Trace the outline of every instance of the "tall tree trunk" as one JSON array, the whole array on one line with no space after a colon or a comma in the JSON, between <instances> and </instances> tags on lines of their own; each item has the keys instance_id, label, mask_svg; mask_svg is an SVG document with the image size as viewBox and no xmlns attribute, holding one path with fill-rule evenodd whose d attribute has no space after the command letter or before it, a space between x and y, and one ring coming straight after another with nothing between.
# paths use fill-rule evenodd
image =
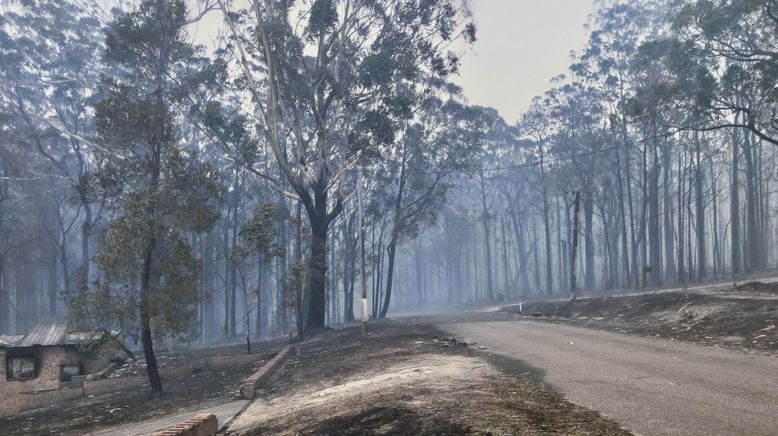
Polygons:
<instances>
[{"instance_id":1,"label":"tall tree trunk","mask_svg":"<svg viewBox=\"0 0 778 436\"><path fill-rule=\"evenodd\" d=\"M490 224L490 215L487 203L486 183L483 172L484 171L479 172L482 209L482 223L484 235L485 261L485 272L487 280L487 293L490 301L494 301L494 295L492 271L492 254Z\"/></svg>"},{"instance_id":2,"label":"tall tree trunk","mask_svg":"<svg viewBox=\"0 0 778 436\"><path fill-rule=\"evenodd\" d=\"M214 260L214 247L215 231L210 231L205 237L202 250L203 250L203 280L202 284L203 292L204 315L202 321L202 331L201 335L202 343L205 343L210 336L212 328L217 327L215 313L215 302L212 302L209 297L213 295L215 290L214 287L215 267Z\"/></svg>"},{"instance_id":3,"label":"tall tree trunk","mask_svg":"<svg viewBox=\"0 0 778 436\"><path fill-rule=\"evenodd\" d=\"M648 263L647 236L646 237L647 219L647 211L649 202L648 185L648 177L647 146L644 142L642 153L642 200L640 221L639 236L641 271L641 280L640 287L643 288L648 284L648 273L650 270Z\"/></svg>"},{"instance_id":4,"label":"tall tree trunk","mask_svg":"<svg viewBox=\"0 0 778 436\"><path fill-rule=\"evenodd\" d=\"M561 211L562 207L560 203L560 197L556 195L556 223L557 245L557 253L558 275L560 278L560 288L566 289L569 279L567 278L565 266L566 266L566 258L564 252L564 239L562 233L562 229L561 225L562 221L561 216Z\"/></svg>"},{"instance_id":5,"label":"tall tree trunk","mask_svg":"<svg viewBox=\"0 0 778 436\"><path fill-rule=\"evenodd\" d=\"M585 227L585 233L584 237L586 245L585 250L585 287L588 292L595 288L595 251L593 233L593 217L594 207L592 195L589 193L583 198L583 203Z\"/></svg>"},{"instance_id":6,"label":"tall tree trunk","mask_svg":"<svg viewBox=\"0 0 778 436\"><path fill-rule=\"evenodd\" d=\"M276 305L275 328L282 335L286 334L288 326L288 320L289 308L287 303L287 299L288 269L295 259L290 259L286 256L277 256L275 260L277 280L276 289ZM287 250L290 240L288 224L289 210L283 194L279 193L277 213L279 214L277 218L279 234L279 245L285 250Z\"/></svg>"},{"instance_id":7,"label":"tall tree trunk","mask_svg":"<svg viewBox=\"0 0 778 436\"><path fill-rule=\"evenodd\" d=\"M662 269L661 255L660 216L659 199L659 174L658 147L655 140L651 140L651 149L648 179L649 194L649 221L648 226L650 249L650 258L649 263L650 271L651 285L656 287L661 286L661 267ZM656 127L652 127L654 138L658 133Z\"/></svg>"},{"instance_id":8,"label":"tall tree trunk","mask_svg":"<svg viewBox=\"0 0 778 436\"><path fill-rule=\"evenodd\" d=\"M414 246L414 269L415 275L414 275L416 291L416 295L418 299L418 304L420 308L423 305L426 299L425 294L423 275L423 263L422 265L423 258L421 246L422 241L420 236L417 236Z\"/></svg>"},{"instance_id":9,"label":"tall tree trunk","mask_svg":"<svg viewBox=\"0 0 778 436\"><path fill-rule=\"evenodd\" d=\"M720 262L720 251L718 221L718 194L716 178L714 171L713 159L708 159L710 173L713 214L713 269L714 279L718 279Z\"/></svg>"},{"instance_id":10,"label":"tall tree trunk","mask_svg":"<svg viewBox=\"0 0 778 436\"><path fill-rule=\"evenodd\" d=\"M615 153L617 165L617 181L619 210L619 214L621 229L622 261L624 280L625 284L631 284L631 274L629 256L627 237L628 237L626 219L625 196L623 176L622 171L621 154L621 150L617 149ZM631 183L628 179L627 183Z\"/></svg>"},{"instance_id":11,"label":"tall tree trunk","mask_svg":"<svg viewBox=\"0 0 778 436\"><path fill-rule=\"evenodd\" d=\"M505 297L506 301L510 301L511 297L510 286L508 260L508 246L505 229L505 223L504 216L501 216L500 222L501 224L502 255L503 263L504 278L505 288Z\"/></svg>"},{"instance_id":12,"label":"tall tree trunk","mask_svg":"<svg viewBox=\"0 0 778 436\"><path fill-rule=\"evenodd\" d=\"M571 257L571 272L570 281L571 285L570 290L570 301L572 304L575 300L577 295L576 272L576 256L578 249L579 227L580 229L579 219L581 204L581 193L576 191L574 203L574 218Z\"/></svg>"},{"instance_id":13,"label":"tall tree trunk","mask_svg":"<svg viewBox=\"0 0 778 436\"><path fill-rule=\"evenodd\" d=\"M626 181L630 228L630 237L632 258L631 262L632 270L631 274L633 281L633 288L640 288L640 263L638 259L638 247L635 229L635 219L633 198L632 191L632 183L631 166L629 148L629 141L627 129L626 116L622 116L621 129L623 145L625 152L625 166L626 172L625 177ZM625 251L625 256L628 254Z\"/></svg>"},{"instance_id":14,"label":"tall tree trunk","mask_svg":"<svg viewBox=\"0 0 778 436\"><path fill-rule=\"evenodd\" d=\"M695 157L696 161L695 166L695 204L697 243L697 279L702 282L706 275L706 249L705 226L705 219L704 215L705 211L704 196L703 190L704 176L701 159L701 144L698 136L695 132L695 148L696 146Z\"/></svg>"},{"instance_id":15,"label":"tall tree trunk","mask_svg":"<svg viewBox=\"0 0 778 436\"><path fill-rule=\"evenodd\" d=\"M140 311L139 315L140 321L141 339L150 386L154 394L161 394L163 389L153 345L153 338L151 325L150 304L149 296L151 289L151 277L152 271L153 253L156 243L155 238L151 235L146 250L141 277L140 298Z\"/></svg>"},{"instance_id":16,"label":"tall tree trunk","mask_svg":"<svg viewBox=\"0 0 778 436\"><path fill-rule=\"evenodd\" d=\"M306 323L305 330L319 329L325 327L326 303L326 277L328 221L326 213L326 193L319 193L314 212L307 212L311 227L310 256L308 264L307 285Z\"/></svg>"},{"instance_id":17,"label":"tall tree trunk","mask_svg":"<svg viewBox=\"0 0 778 436\"><path fill-rule=\"evenodd\" d=\"M758 228L758 219L757 215L758 211L757 187L755 182L756 172L756 167L754 161L754 149L751 139L751 134L746 132L744 138L742 145L745 162L746 194L746 229L748 242L746 245L746 272L752 272L757 271L762 269L761 262L763 256L760 255L760 232Z\"/></svg>"},{"instance_id":18,"label":"tall tree trunk","mask_svg":"<svg viewBox=\"0 0 778 436\"><path fill-rule=\"evenodd\" d=\"M546 271L546 295L551 296L553 295L553 265L551 245L550 216L547 194L545 171L545 153L542 143L541 145L541 161L540 165L541 171L542 196L543 202L543 216L545 243Z\"/></svg>"},{"instance_id":19,"label":"tall tree trunk","mask_svg":"<svg viewBox=\"0 0 778 436\"><path fill-rule=\"evenodd\" d=\"M230 264L230 276L229 293L230 297L229 306L229 335L233 337L237 335L236 328L236 322L237 286L238 276L236 263L229 260ZM237 247L237 242L239 222L238 210L241 199L241 185L240 176L236 168L232 204L231 240L230 241L231 251Z\"/></svg>"},{"instance_id":20,"label":"tall tree trunk","mask_svg":"<svg viewBox=\"0 0 778 436\"><path fill-rule=\"evenodd\" d=\"M255 315L255 337L257 340L261 338L262 333L262 312L263 308L262 301L262 290L264 289L263 282L264 278L263 263L263 257L259 254L257 261L257 280L256 297L257 299ZM250 349L250 341L248 344L249 350L249 354L251 354ZM249 331L250 325L247 325L247 332Z\"/></svg>"},{"instance_id":21,"label":"tall tree trunk","mask_svg":"<svg viewBox=\"0 0 778 436\"><path fill-rule=\"evenodd\" d=\"M537 224L535 218L532 221L532 231L533 239L532 245L534 265L534 283L536 291L539 293L541 292L541 270L539 262Z\"/></svg>"},{"instance_id":22,"label":"tall tree trunk","mask_svg":"<svg viewBox=\"0 0 778 436\"><path fill-rule=\"evenodd\" d=\"M386 279L386 287L385 294L379 317L381 319L385 319L388 312L392 292L394 271L397 243L397 230L393 230L391 238L387 248L388 258L388 263Z\"/></svg>"},{"instance_id":23,"label":"tall tree trunk","mask_svg":"<svg viewBox=\"0 0 778 436\"><path fill-rule=\"evenodd\" d=\"M519 272L521 296L526 297L530 289L528 270L528 261L527 257L528 249L526 245L523 227L519 217L519 212L515 211L511 216L515 235L517 242L517 248L519 263Z\"/></svg>"},{"instance_id":24,"label":"tall tree trunk","mask_svg":"<svg viewBox=\"0 0 778 436\"><path fill-rule=\"evenodd\" d=\"M298 340L303 341L305 330L304 326L305 322L305 298L303 288L303 284L296 280L293 287L289 291L293 292L295 297L294 299L295 303L293 308L295 315L295 320ZM302 215L302 204L298 202L296 210L295 221L295 235L294 254L293 258L295 263L302 262L303 256L303 246Z\"/></svg>"},{"instance_id":25,"label":"tall tree trunk","mask_svg":"<svg viewBox=\"0 0 778 436\"><path fill-rule=\"evenodd\" d=\"M739 157L740 153L739 146L739 129L732 129L732 157L731 178L730 201L731 239L731 249L732 277L740 276L742 263L741 248L740 207L739 164ZM738 122L738 117L735 121Z\"/></svg>"},{"instance_id":26,"label":"tall tree trunk","mask_svg":"<svg viewBox=\"0 0 778 436\"><path fill-rule=\"evenodd\" d=\"M663 147L662 160L664 169L663 176L663 207L665 262L665 281L668 283L675 280L677 275L675 260L675 254L673 224L674 219L673 214L673 203L671 191L672 179L672 152L669 141L665 141Z\"/></svg>"},{"instance_id":27,"label":"tall tree trunk","mask_svg":"<svg viewBox=\"0 0 778 436\"><path fill-rule=\"evenodd\" d=\"M678 283L682 284L686 284L686 278L684 246L685 235L684 210L684 197L686 174L686 165L682 165L685 158L685 152L683 155L679 156L678 163L677 211L678 215L678 264L677 273Z\"/></svg>"},{"instance_id":28,"label":"tall tree trunk","mask_svg":"<svg viewBox=\"0 0 778 436\"><path fill-rule=\"evenodd\" d=\"M349 323L354 321L354 317L353 304L355 275L356 269L355 265L356 263L355 242L352 236L354 232L354 219L352 217L343 222L342 230L344 247L343 266L344 273L343 275L344 297L344 322Z\"/></svg>"},{"instance_id":29,"label":"tall tree trunk","mask_svg":"<svg viewBox=\"0 0 778 436\"><path fill-rule=\"evenodd\" d=\"M84 221L82 225L81 240L81 251L82 261L79 282L79 291L82 295L86 290L89 284L90 272L90 243L93 221L92 211L88 198L83 198L82 203L85 213ZM68 275L65 270L62 275Z\"/></svg>"}]
</instances>

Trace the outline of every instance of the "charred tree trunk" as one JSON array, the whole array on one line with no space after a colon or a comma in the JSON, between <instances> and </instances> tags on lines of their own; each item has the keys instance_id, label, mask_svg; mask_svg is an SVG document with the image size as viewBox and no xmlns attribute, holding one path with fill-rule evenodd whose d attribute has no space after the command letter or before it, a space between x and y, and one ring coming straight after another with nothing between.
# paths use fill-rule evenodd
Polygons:
<instances>
[{"instance_id":1,"label":"charred tree trunk","mask_svg":"<svg viewBox=\"0 0 778 436\"><path fill-rule=\"evenodd\" d=\"M522 224L519 217L519 212L517 211L512 214L512 221L517 242L517 248L519 263L519 274L521 295L525 297L527 296L530 289L528 270L528 249L526 245L525 237Z\"/></svg>"},{"instance_id":2,"label":"charred tree trunk","mask_svg":"<svg viewBox=\"0 0 778 436\"><path fill-rule=\"evenodd\" d=\"M277 280L276 289L276 305L275 328L282 335L286 334L288 326L288 318L289 310L286 292L287 284L289 280L288 275L288 269L293 260L288 260L286 256L277 256L275 260ZM278 206L278 215L277 219L279 232L279 245L286 251L290 240L288 224L289 210L283 194L279 193Z\"/></svg>"},{"instance_id":3,"label":"charred tree trunk","mask_svg":"<svg viewBox=\"0 0 778 436\"><path fill-rule=\"evenodd\" d=\"M685 234L684 209L684 195L686 175L686 167L683 163L686 154L685 152L679 157L678 166L677 208L678 218L678 259L677 276L679 284L685 284L687 279L686 274L684 247Z\"/></svg>"},{"instance_id":4,"label":"charred tree trunk","mask_svg":"<svg viewBox=\"0 0 778 436\"><path fill-rule=\"evenodd\" d=\"M585 233L584 237L586 245L585 250L585 287L588 292L595 288L595 254L593 232L593 217L594 207L592 195L589 192L582 201L583 202L585 229ZM575 236L575 222L574 224L574 238Z\"/></svg>"},{"instance_id":5,"label":"charred tree trunk","mask_svg":"<svg viewBox=\"0 0 778 436\"><path fill-rule=\"evenodd\" d=\"M237 293L237 265L228 258L229 266L229 327L229 335L233 337L236 335L236 315ZM232 215L230 245L232 251L237 247L238 228L239 224L238 214L241 192L240 176L237 169L236 169L232 202Z\"/></svg>"},{"instance_id":6,"label":"charred tree trunk","mask_svg":"<svg viewBox=\"0 0 778 436\"><path fill-rule=\"evenodd\" d=\"M706 264L707 260L706 251L705 224L705 219L704 215L705 211L704 196L703 190L704 176L701 159L701 145L699 139L695 133L695 203L697 247L697 277L700 282L706 277Z\"/></svg>"},{"instance_id":7,"label":"charred tree trunk","mask_svg":"<svg viewBox=\"0 0 778 436\"><path fill-rule=\"evenodd\" d=\"M655 140L650 142L652 142L648 177L649 217L648 229L650 249L649 252L650 259L648 265L650 269L650 281L651 285L656 287L661 286L661 240L659 196L659 175L658 148ZM654 135L658 134L655 127L652 130Z\"/></svg>"},{"instance_id":8,"label":"charred tree trunk","mask_svg":"<svg viewBox=\"0 0 778 436\"><path fill-rule=\"evenodd\" d=\"M84 198L82 201L85 213L84 221L82 225L81 240L81 252L82 260L79 283L79 291L82 295L86 290L89 284L90 270L90 242L92 230L92 219L93 221L92 211L88 199ZM63 275L67 275L67 271L63 271Z\"/></svg>"},{"instance_id":9,"label":"charred tree trunk","mask_svg":"<svg viewBox=\"0 0 778 436\"><path fill-rule=\"evenodd\" d=\"M739 158L740 152L738 143L739 141L739 129L732 129L732 159L731 178L730 201L731 239L731 249L732 277L740 276L742 263L741 248L740 204L739 167Z\"/></svg>"},{"instance_id":10,"label":"charred tree trunk","mask_svg":"<svg viewBox=\"0 0 778 436\"><path fill-rule=\"evenodd\" d=\"M161 394L163 390L153 345L153 337L152 333L149 295L151 290L153 252L156 244L155 237L151 236L146 249L141 277L140 298L140 310L139 314L141 339L150 386L153 393L157 395Z\"/></svg>"},{"instance_id":11,"label":"charred tree trunk","mask_svg":"<svg viewBox=\"0 0 778 436\"><path fill-rule=\"evenodd\" d=\"M663 146L662 160L664 169L663 176L663 215L665 259L665 282L675 281L677 274L675 262L675 254L673 224L674 221L671 189L672 177L672 151L668 140Z\"/></svg>"},{"instance_id":12,"label":"charred tree trunk","mask_svg":"<svg viewBox=\"0 0 778 436\"><path fill-rule=\"evenodd\" d=\"M757 188L755 180L756 174L756 166L754 162L754 151L750 133L745 133L742 145L745 162L746 194L746 230L748 243L746 245L746 272L753 272L763 269L761 263L763 256L760 255L760 232L758 226L758 209Z\"/></svg>"},{"instance_id":13,"label":"charred tree trunk","mask_svg":"<svg viewBox=\"0 0 778 436\"><path fill-rule=\"evenodd\" d=\"M306 321L305 330L320 329L325 326L326 304L326 289L327 243L328 224L326 213L326 193L320 193L316 202L316 206L313 212L307 211L311 227L310 252L308 267L306 296L308 301L306 305Z\"/></svg>"},{"instance_id":14,"label":"charred tree trunk","mask_svg":"<svg viewBox=\"0 0 778 436\"><path fill-rule=\"evenodd\" d=\"M625 196L623 176L622 172L621 153L620 149L616 150L617 176L618 199L619 207L619 215L621 227L622 263L625 284L631 284L631 274L629 256L627 237L626 211L625 204ZM630 183L629 179L626 183Z\"/></svg>"},{"instance_id":15,"label":"charred tree trunk","mask_svg":"<svg viewBox=\"0 0 778 436\"><path fill-rule=\"evenodd\" d=\"M709 165L711 185L713 216L713 221L712 225L713 231L713 269L714 279L718 279L720 271L720 251L718 221L718 197L717 182L714 170L713 160L709 158Z\"/></svg>"},{"instance_id":16,"label":"charred tree trunk","mask_svg":"<svg viewBox=\"0 0 778 436\"><path fill-rule=\"evenodd\" d=\"M344 322L349 323L354 321L353 301L356 266L356 257L355 249L356 242L352 236L354 232L354 219L351 217L343 223L343 229L342 231L344 248L343 268L344 304Z\"/></svg>"},{"instance_id":17,"label":"charred tree trunk","mask_svg":"<svg viewBox=\"0 0 778 436\"><path fill-rule=\"evenodd\" d=\"M576 270L576 255L578 250L579 224L579 219L581 204L581 193L576 191L574 203L574 217L572 241L571 259L570 294L570 304L574 303L577 295Z\"/></svg>"},{"instance_id":18,"label":"charred tree trunk","mask_svg":"<svg viewBox=\"0 0 778 436\"><path fill-rule=\"evenodd\" d=\"M390 241L387 248L388 262L385 294L379 316L380 319L385 319L388 312L392 292L395 261L396 257L397 239L397 231L395 230L392 234Z\"/></svg>"},{"instance_id":19,"label":"charred tree trunk","mask_svg":"<svg viewBox=\"0 0 778 436\"><path fill-rule=\"evenodd\" d=\"M485 272L487 280L487 290L489 301L494 301L494 293L492 271L492 254L490 224L490 218L489 208L487 204L487 200L486 183L483 171L479 171L482 212L482 223L484 235L485 261Z\"/></svg>"},{"instance_id":20,"label":"charred tree trunk","mask_svg":"<svg viewBox=\"0 0 778 436\"><path fill-rule=\"evenodd\" d=\"M508 261L508 246L505 229L505 225L504 216L501 216L500 222L501 226L502 255L505 289L505 298L507 302L511 300L509 272Z\"/></svg>"},{"instance_id":21,"label":"charred tree trunk","mask_svg":"<svg viewBox=\"0 0 778 436\"><path fill-rule=\"evenodd\" d=\"M540 164L541 172L542 196L543 202L543 218L545 242L546 274L546 295L551 296L553 295L553 265L551 245L550 216L547 193L545 174L545 155L543 146L541 143L541 160Z\"/></svg>"}]
</instances>

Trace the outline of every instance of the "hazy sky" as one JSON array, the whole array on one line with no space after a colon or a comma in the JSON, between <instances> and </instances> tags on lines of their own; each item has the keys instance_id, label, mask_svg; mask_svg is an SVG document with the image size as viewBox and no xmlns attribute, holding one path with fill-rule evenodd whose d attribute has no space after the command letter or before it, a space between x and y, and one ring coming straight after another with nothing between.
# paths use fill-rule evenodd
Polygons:
<instances>
[{"instance_id":1,"label":"hazy sky","mask_svg":"<svg viewBox=\"0 0 778 436\"><path fill-rule=\"evenodd\" d=\"M514 122L529 105L533 97L543 93L549 86L550 79L556 75L566 73L570 62L569 51L582 49L590 33L583 28L589 14L594 12L593 0L472 0L472 8L478 28L478 39L472 48L467 50L463 56L460 83L471 104L495 107L508 122Z\"/></svg>"},{"instance_id":2,"label":"hazy sky","mask_svg":"<svg viewBox=\"0 0 778 436\"><path fill-rule=\"evenodd\" d=\"M550 79L556 75L566 73L570 62L570 50L581 50L590 34L583 27L589 15L594 11L593 0L472 0L472 8L478 28L478 39L472 47L463 49L461 76L456 80L462 87L471 104L495 107L508 122L514 122L529 105L534 96L542 94L549 86ZM195 38L204 44L216 37L217 31L222 25L220 13L211 13L193 29Z\"/></svg>"}]
</instances>

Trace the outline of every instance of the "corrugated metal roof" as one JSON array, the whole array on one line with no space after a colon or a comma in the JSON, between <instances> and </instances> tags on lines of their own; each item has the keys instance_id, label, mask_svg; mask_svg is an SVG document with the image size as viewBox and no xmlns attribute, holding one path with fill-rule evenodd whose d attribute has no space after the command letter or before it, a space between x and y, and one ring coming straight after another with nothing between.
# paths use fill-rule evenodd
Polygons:
<instances>
[{"instance_id":1,"label":"corrugated metal roof","mask_svg":"<svg viewBox=\"0 0 778 436\"><path fill-rule=\"evenodd\" d=\"M29 332L19 341L14 345L17 347L23 347L40 345L41 346L60 345L65 344L67 337L66 333L67 325L65 320L57 318L44 318Z\"/></svg>"},{"instance_id":2,"label":"corrugated metal roof","mask_svg":"<svg viewBox=\"0 0 778 436\"><path fill-rule=\"evenodd\" d=\"M23 335L0 335L0 348L14 346L22 337L23 339Z\"/></svg>"}]
</instances>

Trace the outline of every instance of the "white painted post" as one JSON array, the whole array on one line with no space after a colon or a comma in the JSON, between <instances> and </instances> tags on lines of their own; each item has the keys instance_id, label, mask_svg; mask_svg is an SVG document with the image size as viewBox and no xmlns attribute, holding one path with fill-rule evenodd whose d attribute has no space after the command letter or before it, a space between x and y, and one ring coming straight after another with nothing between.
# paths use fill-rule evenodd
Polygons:
<instances>
[{"instance_id":1,"label":"white painted post","mask_svg":"<svg viewBox=\"0 0 778 436\"><path fill-rule=\"evenodd\" d=\"M360 261L360 271L361 303L361 319L362 333L367 335L368 325L368 314L367 291L365 271L364 234L363 200L362 174L361 169L358 171L357 182L358 208L358 246Z\"/></svg>"}]
</instances>

